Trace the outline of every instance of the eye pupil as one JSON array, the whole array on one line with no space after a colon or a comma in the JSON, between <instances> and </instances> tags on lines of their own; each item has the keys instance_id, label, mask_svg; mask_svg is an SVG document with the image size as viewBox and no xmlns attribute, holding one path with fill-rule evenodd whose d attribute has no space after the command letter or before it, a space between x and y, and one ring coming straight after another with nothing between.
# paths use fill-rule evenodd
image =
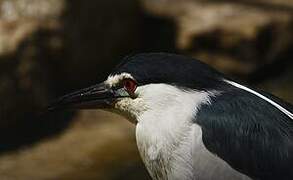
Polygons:
<instances>
[{"instance_id":1,"label":"eye pupil","mask_svg":"<svg viewBox=\"0 0 293 180\"><path fill-rule=\"evenodd\" d=\"M131 84L128 80L126 83L126 87L129 89L131 89Z\"/></svg>"}]
</instances>

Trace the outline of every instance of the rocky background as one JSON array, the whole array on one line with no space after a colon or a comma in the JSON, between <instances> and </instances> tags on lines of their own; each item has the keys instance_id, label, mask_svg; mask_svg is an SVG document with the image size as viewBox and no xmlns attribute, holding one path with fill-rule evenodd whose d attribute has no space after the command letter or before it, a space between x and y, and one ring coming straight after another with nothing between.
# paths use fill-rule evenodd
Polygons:
<instances>
[{"instance_id":1,"label":"rocky background","mask_svg":"<svg viewBox=\"0 0 293 180\"><path fill-rule=\"evenodd\" d=\"M266 90L293 103L293 52L293 0L287 0L105 0L93 1L71 0L0 0L0 159L0 179L149 179L137 152L134 136L134 127L121 117L101 111L92 111L44 113L44 109L51 100L60 95L102 80L113 67L125 55L140 52L160 51L175 52L196 57L239 80Z\"/></svg>"}]
</instances>

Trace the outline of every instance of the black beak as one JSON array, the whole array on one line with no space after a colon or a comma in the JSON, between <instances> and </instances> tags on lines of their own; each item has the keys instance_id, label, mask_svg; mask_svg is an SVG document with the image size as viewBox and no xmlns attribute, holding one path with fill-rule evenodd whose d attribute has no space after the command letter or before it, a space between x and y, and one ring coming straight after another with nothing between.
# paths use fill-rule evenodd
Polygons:
<instances>
[{"instance_id":1,"label":"black beak","mask_svg":"<svg viewBox=\"0 0 293 180\"><path fill-rule=\"evenodd\" d=\"M48 107L48 110L65 109L85 109L106 108L110 108L115 100L115 95L112 89L106 87L104 83L100 83L100 84L95 85L66 95L58 99L54 102Z\"/></svg>"}]
</instances>

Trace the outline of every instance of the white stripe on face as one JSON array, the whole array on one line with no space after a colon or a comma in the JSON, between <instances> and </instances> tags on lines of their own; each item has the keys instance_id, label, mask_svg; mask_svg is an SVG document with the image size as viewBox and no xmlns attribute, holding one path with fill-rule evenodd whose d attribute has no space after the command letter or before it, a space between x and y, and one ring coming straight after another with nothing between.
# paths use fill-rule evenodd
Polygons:
<instances>
[{"instance_id":1,"label":"white stripe on face","mask_svg":"<svg viewBox=\"0 0 293 180\"><path fill-rule=\"evenodd\" d=\"M121 80L129 78L130 79L135 79L130 75L132 74L126 73L120 73L122 74L117 74L112 76L112 75L109 76L105 82L105 84L109 85L109 87L113 87L118 84Z\"/></svg>"},{"instance_id":2,"label":"white stripe on face","mask_svg":"<svg viewBox=\"0 0 293 180\"><path fill-rule=\"evenodd\" d=\"M226 82L238 88L242 89L255 95L270 103L270 104L274 106L290 118L293 119L293 114L283 107L277 103L261 94L249 88L235 82L227 80L223 80Z\"/></svg>"}]
</instances>

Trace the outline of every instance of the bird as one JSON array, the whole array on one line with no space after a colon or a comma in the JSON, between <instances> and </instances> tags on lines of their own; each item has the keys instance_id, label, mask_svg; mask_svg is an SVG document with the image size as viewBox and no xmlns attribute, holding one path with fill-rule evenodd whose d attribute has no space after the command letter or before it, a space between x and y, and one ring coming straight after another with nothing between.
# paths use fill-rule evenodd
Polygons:
<instances>
[{"instance_id":1,"label":"bird","mask_svg":"<svg viewBox=\"0 0 293 180\"><path fill-rule=\"evenodd\" d=\"M138 150L144 164L153 180L277 180L293 180L293 105L269 93L235 81L199 60L187 56L169 53L157 52L155 53L143 53L127 56L110 74L104 81L83 89L72 92L59 98L49 106L49 110L80 109L104 109L122 115L135 125L135 133Z\"/></svg>"}]
</instances>

